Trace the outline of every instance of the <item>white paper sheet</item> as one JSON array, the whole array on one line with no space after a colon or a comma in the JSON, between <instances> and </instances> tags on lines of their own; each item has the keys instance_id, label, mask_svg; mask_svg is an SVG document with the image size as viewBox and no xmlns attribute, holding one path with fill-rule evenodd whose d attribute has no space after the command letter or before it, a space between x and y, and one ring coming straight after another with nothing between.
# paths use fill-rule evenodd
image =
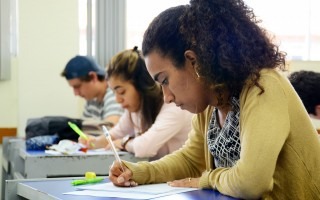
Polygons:
<instances>
[{"instance_id":1,"label":"white paper sheet","mask_svg":"<svg viewBox=\"0 0 320 200\"><path fill-rule=\"evenodd\" d=\"M101 197L110 197L127 198L131 198L134 196L135 199L149 199L164 196L185 192L196 190L199 190L195 188L190 188L172 187L166 184L167 183L157 184L144 185L133 187L117 187L110 183L102 183L104 184L99 184L83 186L78 186L79 191L69 192L63 194L78 195L85 195Z\"/></svg>"},{"instance_id":2,"label":"white paper sheet","mask_svg":"<svg viewBox=\"0 0 320 200\"><path fill-rule=\"evenodd\" d=\"M78 151L71 154L67 154L70 155L114 155L112 151L111 150L99 149L95 149L93 150L89 150L85 153L81 151ZM56 155L58 156L63 155L67 155L60 152L52 150L45 150L45 153L49 155ZM117 153L120 155L126 154L124 153L126 152L121 152L121 151Z\"/></svg>"}]
</instances>

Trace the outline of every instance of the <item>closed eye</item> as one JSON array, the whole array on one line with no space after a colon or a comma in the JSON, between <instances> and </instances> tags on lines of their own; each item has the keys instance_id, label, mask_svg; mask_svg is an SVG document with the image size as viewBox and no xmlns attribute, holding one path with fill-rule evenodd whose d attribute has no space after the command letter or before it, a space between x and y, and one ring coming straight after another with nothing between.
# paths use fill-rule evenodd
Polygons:
<instances>
[{"instance_id":1,"label":"closed eye","mask_svg":"<svg viewBox=\"0 0 320 200\"><path fill-rule=\"evenodd\" d=\"M125 90L121 91L117 91L117 93L120 95L124 95L125 94Z\"/></svg>"},{"instance_id":2,"label":"closed eye","mask_svg":"<svg viewBox=\"0 0 320 200\"><path fill-rule=\"evenodd\" d=\"M168 84L168 79L166 78L160 83L162 87L163 86Z\"/></svg>"}]
</instances>

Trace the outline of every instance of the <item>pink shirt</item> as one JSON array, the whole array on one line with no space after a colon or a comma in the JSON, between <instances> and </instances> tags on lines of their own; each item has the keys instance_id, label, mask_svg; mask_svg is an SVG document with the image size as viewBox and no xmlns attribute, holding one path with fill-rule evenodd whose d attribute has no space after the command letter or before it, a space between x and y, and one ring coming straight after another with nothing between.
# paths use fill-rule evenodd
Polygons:
<instances>
[{"instance_id":1,"label":"pink shirt","mask_svg":"<svg viewBox=\"0 0 320 200\"><path fill-rule=\"evenodd\" d=\"M126 110L115 127L110 130L110 134L111 134L113 138L118 139L122 138L128 135L132 136L136 136L133 140L133 146L134 152L136 157L149 158L152 160L158 159L178 149L183 145L187 138L188 134L191 129L191 121L193 114L187 111L182 110L173 103L169 104L164 103L153 125L146 131L142 135L138 135L140 132L139 122L140 118L138 113L130 113ZM132 122L131 123L130 116L131 115Z\"/></svg>"}]
</instances>

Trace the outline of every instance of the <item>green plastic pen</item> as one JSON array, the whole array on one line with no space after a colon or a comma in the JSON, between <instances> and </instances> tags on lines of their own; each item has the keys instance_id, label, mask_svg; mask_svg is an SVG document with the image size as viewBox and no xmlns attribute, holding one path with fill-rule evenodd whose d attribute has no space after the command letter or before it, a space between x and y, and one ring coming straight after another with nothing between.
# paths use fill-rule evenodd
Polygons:
<instances>
[{"instance_id":1,"label":"green plastic pen","mask_svg":"<svg viewBox=\"0 0 320 200\"><path fill-rule=\"evenodd\" d=\"M105 179L101 177L97 177L97 178L86 179L74 180L72 181L72 185L74 186L88 184L98 183L104 180Z\"/></svg>"},{"instance_id":2,"label":"green plastic pen","mask_svg":"<svg viewBox=\"0 0 320 200\"><path fill-rule=\"evenodd\" d=\"M80 137L86 140L88 140L87 134L86 136L82 131L81 131L77 125L69 121L68 124ZM96 146L92 143L89 144L93 147Z\"/></svg>"}]
</instances>

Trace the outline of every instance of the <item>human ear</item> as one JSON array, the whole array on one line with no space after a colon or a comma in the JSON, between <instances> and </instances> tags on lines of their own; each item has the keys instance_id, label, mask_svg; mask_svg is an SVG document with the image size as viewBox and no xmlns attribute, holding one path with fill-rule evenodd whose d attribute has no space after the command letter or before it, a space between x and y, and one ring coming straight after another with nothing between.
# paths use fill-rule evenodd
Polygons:
<instances>
[{"instance_id":1,"label":"human ear","mask_svg":"<svg viewBox=\"0 0 320 200\"><path fill-rule=\"evenodd\" d=\"M191 63L194 67L197 61L197 58L195 52L191 50L186 50L188 51L185 51L184 55L187 61L191 62Z\"/></svg>"},{"instance_id":2,"label":"human ear","mask_svg":"<svg viewBox=\"0 0 320 200\"><path fill-rule=\"evenodd\" d=\"M91 71L91 72L88 73L89 80L87 81L95 81L93 82L99 81L99 80L98 76L96 72Z\"/></svg>"},{"instance_id":3,"label":"human ear","mask_svg":"<svg viewBox=\"0 0 320 200\"><path fill-rule=\"evenodd\" d=\"M200 78L199 69L199 65L197 63L197 58L195 52L191 50L187 50L184 55L185 55L186 60L190 62L195 74L198 80Z\"/></svg>"}]
</instances>

